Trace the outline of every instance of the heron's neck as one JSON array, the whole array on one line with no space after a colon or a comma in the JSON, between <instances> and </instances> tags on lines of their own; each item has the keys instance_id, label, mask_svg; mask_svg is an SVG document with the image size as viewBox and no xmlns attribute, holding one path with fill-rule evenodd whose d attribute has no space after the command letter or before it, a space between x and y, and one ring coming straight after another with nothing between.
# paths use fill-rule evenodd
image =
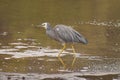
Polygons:
<instances>
[{"instance_id":1,"label":"heron's neck","mask_svg":"<svg viewBox=\"0 0 120 80\"><path fill-rule=\"evenodd\" d=\"M47 26L46 30L52 30L52 27L51 26Z\"/></svg>"}]
</instances>

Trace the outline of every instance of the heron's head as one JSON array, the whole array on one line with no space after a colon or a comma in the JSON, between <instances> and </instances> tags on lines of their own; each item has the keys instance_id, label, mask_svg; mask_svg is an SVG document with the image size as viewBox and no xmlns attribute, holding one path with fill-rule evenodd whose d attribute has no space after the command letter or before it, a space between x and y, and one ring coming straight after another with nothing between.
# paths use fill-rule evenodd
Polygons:
<instances>
[{"instance_id":1,"label":"heron's head","mask_svg":"<svg viewBox=\"0 0 120 80\"><path fill-rule=\"evenodd\" d=\"M41 26L42 27L44 27L46 29L51 26L50 25L48 22L44 22L46 23L42 23Z\"/></svg>"}]
</instances>

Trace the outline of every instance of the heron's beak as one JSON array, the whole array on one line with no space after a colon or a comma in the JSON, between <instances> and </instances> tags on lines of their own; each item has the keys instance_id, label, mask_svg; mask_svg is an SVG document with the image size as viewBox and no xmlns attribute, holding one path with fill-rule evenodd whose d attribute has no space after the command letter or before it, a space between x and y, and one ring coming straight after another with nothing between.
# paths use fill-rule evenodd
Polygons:
<instances>
[{"instance_id":1,"label":"heron's beak","mask_svg":"<svg viewBox=\"0 0 120 80\"><path fill-rule=\"evenodd\" d=\"M42 27L42 25L36 25L36 27Z\"/></svg>"}]
</instances>

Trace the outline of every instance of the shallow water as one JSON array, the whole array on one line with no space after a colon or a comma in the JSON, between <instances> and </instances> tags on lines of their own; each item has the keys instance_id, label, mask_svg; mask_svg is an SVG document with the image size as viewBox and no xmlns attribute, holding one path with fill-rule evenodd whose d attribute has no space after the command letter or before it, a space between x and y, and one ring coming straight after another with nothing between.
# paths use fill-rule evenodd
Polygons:
<instances>
[{"instance_id":1,"label":"shallow water","mask_svg":"<svg viewBox=\"0 0 120 80\"><path fill-rule=\"evenodd\" d=\"M77 1L71 0L67 1L63 0L59 1L53 0L37 0L33 1L27 0L14 1L4 0L0 0L0 80L119 80L120 78L120 40L120 16L119 5L120 1L116 0L99 0L101 1L96 0L92 1L86 0L75 0ZM52 26L55 26L57 24L64 24L72 27L82 34L87 38L89 42L87 45L79 44L75 44L76 56L76 60L73 66L71 66L72 60L74 59L72 49L69 43L66 49L61 56L61 57L67 67L65 69L57 57L62 47L61 44L47 37L44 29L35 27L35 25L40 24L47 21L51 23Z\"/></svg>"}]
</instances>

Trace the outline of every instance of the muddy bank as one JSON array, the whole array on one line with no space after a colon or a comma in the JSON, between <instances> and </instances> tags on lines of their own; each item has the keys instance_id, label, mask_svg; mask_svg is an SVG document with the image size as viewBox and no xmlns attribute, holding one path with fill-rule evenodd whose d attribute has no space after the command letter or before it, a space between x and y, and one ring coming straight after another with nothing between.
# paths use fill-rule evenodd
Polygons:
<instances>
[{"instance_id":1,"label":"muddy bank","mask_svg":"<svg viewBox=\"0 0 120 80\"><path fill-rule=\"evenodd\" d=\"M43 74L29 73L25 74L15 73L10 73L0 72L0 80L119 80L120 78L118 74L119 73L80 73L76 72L72 73L68 73L54 74Z\"/></svg>"}]
</instances>

